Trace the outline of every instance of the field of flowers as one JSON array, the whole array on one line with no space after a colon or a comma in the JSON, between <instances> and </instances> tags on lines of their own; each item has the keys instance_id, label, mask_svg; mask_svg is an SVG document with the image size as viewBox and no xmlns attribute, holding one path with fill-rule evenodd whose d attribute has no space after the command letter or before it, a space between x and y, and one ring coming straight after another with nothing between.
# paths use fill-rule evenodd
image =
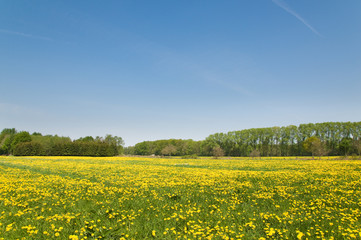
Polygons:
<instances>
[{"instance_id":1,"label":"field of flowers","mask_svg":"<svg viewBox=\"0 0 361 240\"><path fill-rule=\"evenodd\" d=\"M280 159L180 159L119 157L105 158L70 157L0 157L0 239L195 239L361 239L361 161L324 159L320 160Z\"/></svg>"}]
</instances>

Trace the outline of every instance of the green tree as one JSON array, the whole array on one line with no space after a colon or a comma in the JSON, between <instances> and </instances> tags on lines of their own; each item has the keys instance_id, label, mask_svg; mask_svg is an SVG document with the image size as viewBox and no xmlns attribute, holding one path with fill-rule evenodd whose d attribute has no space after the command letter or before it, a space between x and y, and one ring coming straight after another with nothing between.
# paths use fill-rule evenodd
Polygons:
<instances>
[{"instance_id":1,"label":"green tree","mask_svg":"<svg viewBox=\"0 0 361 240\"><path fill-rule=\"evenodd\" d=\"M9 135L15 135L17 132L15 128L5 128L5 130L4 128L0 134L0 136ZM0 138L1 140L1 136Z\"/></svg>"},{"instance_id":2,"label":"green tree","mask_svg":"<svg viewBox=\"0 0 361 240\"><path fill-rule=\"evenodd\" d=\"M14 137L11 143L10 151L12 154L12 152L16 146L17 144L25 142L31 142L32 139L29 133L30 132L23 131L21 132L20 132L14 135Z\"/></svg>"},{"instance_id":3,"label":"green tree","mask_svg":"<svg viewBox=\"0 0 361 240\"><path fill-rule=\"evenodd\" d=\"M327 145L318 138L314 136L308 138L303 142L303 146L306 152L308 152L312 153L312 156L318 156L320 157L328 154L329 152L328 148L327 150Z\"/></svg>"},{"instance_id":4,"label":"green tree","mask_svg":"<svg viewBox=\"0 0 361 240\"><path fill-rule=\"evenodd\" d=\"M151 155L150 146L150 142L146 141L138 143L134 146L134 151L136 155Z\"/></svg>"},{"instance_id":5,"label":"green tree","mask_svg":"<svg viewBox=\"0 0 361 240\"><path fill-rule=\"evenodd\" d=\"M340 153L344 155L344 156L348 156L349 153L352 148L352 139L347 137L345 138L343 138L339 144L339 147Z\"/></svg>"},{"instance_id":6,"label":"green tree","mask_svg":"<svg viewBox=\"0 0 361 240\"><path fill-rule=\"evenodd\" d=\"M361 139L359 140L355 140L353 143L353 145L355 149L356 150L358 155L361 156Z\"/></svg>"},{"instance_id":7,"label":"green tree","mask_svg":"<svg viewBox=\"0 0 361 240\"><path fill-rule=\"evenodd\" d=\"M11 152L11 146L14 136L12 135L6 135L6 136L3 140L1 144L1 149L4 155L5 154L10 154Z\"/></svg>"},{"instance_id":8,"label":"green tree","mask_svg":"<svg viewBox=\"0 0 361 240\"><path fill-rule=\"evenodd\" d=\"M135 155L135 147L133 146L127 146L129 147L125 147L124 150L124 154L127 155Z\"/></svg>"},{"instance_id":9,"label":"green tree","mask_svg":"<svg viewBox=\"0 0 361 240\"><path fill-rule=\"evenodd\" d=\"M109 144L113 144L117 146L123 146L124 144L124 142L122 138L117 136L112 136L111 134L107 134L104 139L104 143L105 142Z\"/></svg>"},{"instance_id":10,"label":"green tree","mask_svg":"<svg viewBox=\"0 0 361 240\"><path fill-rule=\"evenodd\" d=\"M123 153L123 149L124 141L121 137L115 136L110 135L112 134L107 134L104 139L104 142L110 145L111 145L115 146L118 152L118 154L122 154Z\"/></svg>"},{"instance_id":11,"label":"green tree","mask_svg":"<svg viewBox=\"0 0 361 240\"><path fill-rule=\"evenodd\" d=\"M85 136L87 137L82 137L74 141L85 142L93 142L96 140L91 136Z\"/></svg>"},{"instance_id":12,"label":"green tree","mask_svg":"<svg viewBox=\"0 0 361 240\"><path fill-rule=\"evenodd\" d=\"M14 136L17 132L15 128L4 128L0 134L0 154L10 154L11 146L11 144L13 140Z\"/></svg>"}]
</instances>

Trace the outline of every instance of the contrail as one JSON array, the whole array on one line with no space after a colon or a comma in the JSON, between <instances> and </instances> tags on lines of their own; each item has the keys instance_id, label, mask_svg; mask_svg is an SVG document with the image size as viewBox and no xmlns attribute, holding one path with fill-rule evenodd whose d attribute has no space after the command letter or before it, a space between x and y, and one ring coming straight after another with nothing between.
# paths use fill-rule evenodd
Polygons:
<instances>
[{"instance_id":1,"label":"contrail","mask_svg":"<svg viewBox=\"0 0 361 240\"><path fill-rule=\"evenodd\" d=\"M272 0L273 2L274 3L289 13L295 17L311 30L313 32L317 35L320 36L322 36L319 32L308 23L298 14L294 11L285 3L281 0Z\"/></svg>"},{"instance_id":2,"label":"contrail","mask_svg":"<svg viewBox=\"0 0 361 240\"><path fill-rule=\"evenodd\" d=\"M30 38L37 39L41 40L52 41L53 39L46 37L34 35L20 32L5 30L7 29L0 29L0 33L8 34L10 35L14 35Z\"/></svg>"}]
</instances>

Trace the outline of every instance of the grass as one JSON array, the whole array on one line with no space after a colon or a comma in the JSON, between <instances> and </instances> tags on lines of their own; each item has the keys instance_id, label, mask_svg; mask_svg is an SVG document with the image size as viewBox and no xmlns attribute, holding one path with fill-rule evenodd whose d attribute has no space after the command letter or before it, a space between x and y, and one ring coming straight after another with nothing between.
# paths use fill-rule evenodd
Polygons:
<instances>
[{"instance_id":1,"label":"grass","mask_svg":"<svg viewBox=\"0 0 361 240\"><path fill-rule=\"evenodd\" d=\"M186 239L361 239L361 201L361 161L353 160L322 159L318 160L303 160L292 158L265 158L253 160L244 158L218 159L203 158L199 159L178 159L123 157L102 158L72 157L0 157L0 239Z\"/></svg>"}]
</instances>

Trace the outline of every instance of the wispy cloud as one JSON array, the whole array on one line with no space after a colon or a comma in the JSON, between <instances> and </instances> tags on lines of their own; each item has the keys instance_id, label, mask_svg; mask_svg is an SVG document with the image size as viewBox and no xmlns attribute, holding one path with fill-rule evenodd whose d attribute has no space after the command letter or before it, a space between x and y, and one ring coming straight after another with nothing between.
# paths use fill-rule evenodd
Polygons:
<instances>
[{"instance_id":1,"label":"wispy cloud","mask_svg":"<svg viewBox=\"0 0 361 240\"><path fill-rule=\"evenodd\" d=\"M35 35L21 32L7 30L5 29L0 29L0 33L4 34L13 35L29 38L48 41L53 41L53 39L47 37Z\"/></svg>"},{"instance_id":2,"label":"wispy cloud","mask_svg":"<svg viewBox=\"0 0 361 240\"><path fill-rule=\"evenodd\" d=\"M289 7L286 3L281 0L272 0L272 2L276 4L278 6L285 10L285 11L289 13L295 17L300 21L314 33L319 36L323 36L313 27L303 18L297 13Z\"/></svg>"}]
</instances>

